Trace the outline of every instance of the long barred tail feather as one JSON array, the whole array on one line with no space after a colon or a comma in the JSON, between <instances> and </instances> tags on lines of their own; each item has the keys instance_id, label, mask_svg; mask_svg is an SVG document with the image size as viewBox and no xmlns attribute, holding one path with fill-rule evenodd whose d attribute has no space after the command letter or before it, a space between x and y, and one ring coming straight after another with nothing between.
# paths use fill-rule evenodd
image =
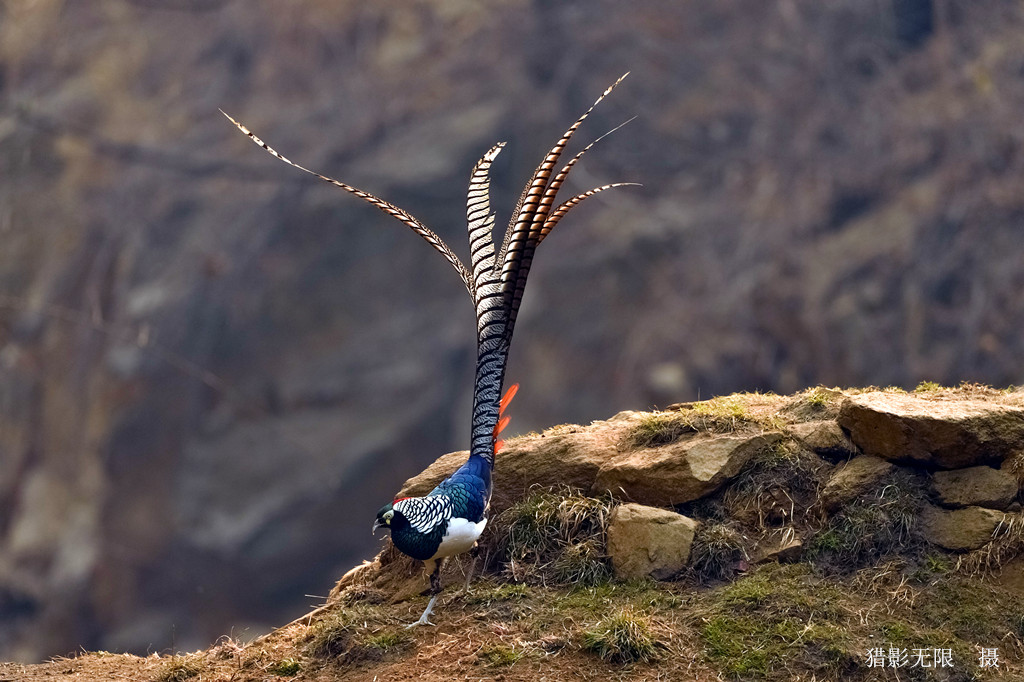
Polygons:
<instances>
[{"instance_id":1,"label":"long barred tail feather","mask_svg":"<svg viewBox=\"0 0 1024 682\"><path fill-rule=\"evenodd\" d=\"M545 222L551 206L566 177L578 161L595 145L606 137L617 131L634 120L634 116L608 131L591 142L571 159L551 180L546 189L539 209L530 230L529 239L533 241L538 239L541 227ZM618 185L611 185L599 188L597 192L612 186L620 186L626 182Z\"/></svg>"},{"instance_id":2,"label":"long barred tail feather","mask_svg":"<svg viewBox=\"0 0 1024 682\"><path fill-rule=\"evenodd\" d=\"M566 213L583 199L607 189L632 183L615 183L594 189L562 204L552 213L551 209L557 194L570 171L588 150L601 140L630 122L631 118L594 140L578 153L553 178L550 173L572 135L598 104L627 76L627 72L608 88L594 103L569 129L545 158L524 190L517 209L518 219L514 226L510 224L505 236L505 243L499 257L502 266L501 281L507 317L506 342L510 343L533 259L534 250Z\"/></svg>"},{"instance_id":3,"label":"long barred tail feather","mask_svg":"<svg viewBox=\"0 0 1024 682\"><path fill-rule=\"evenodd\" d=\"M546 155L525 186L510 219L499 252L495 254L493 231L495 216L489 206L489 173L493 161L505 144L494 145L480 160L471 172L467 203L467 217L471 270L467 268L441 238L406 211L369 193L301 166L284 157L226 113L221 112L257 145L284 162L357 196L410 227L446 258L456 270L473 299L476 314L478 355L475 379L470 460L463 466L484 478L488 497L494 456L504 444L498 437L510 420L503 413L518 390L518 383L501 396L512 333L536 248L566 214L583 200L605 190L636 183L611 183L585 192L555 206L556 195L573 167L593 145L628 122L623 123L589 144L553 175L554 168L574 133L599 103L627 76L627 72L606 89L594 103L563 135Z\"/></svg>"},{"instance_id":4,"label":"long barred tail feather","mask_svg":"<svg viewBox=\"0 0 1024 682\"><path fill-rule=\"evenodd\" d=\"M465 266L458 257L439 236L406 211L370 193L311 170L293 162L279 153L258 137L242 124L222 110L220 110L233 124L259 146L280 160L302 171L315 176L364 200L410 227L449 261L472 296L474 292L471 277Z\"/></svg>"},{"instance_id":5,"label":"long barred tail feather","mask_svg":"<svg viewBox=\"0 0 1024 682\"><path fill-rule=\"evenodd\" d=\"M500 254L502 289L506 299L506 305L510 307L517 281L522 252L528 248L529 234L537 218L538 211L542 208L542 200L554 167L573 134L608 94L629 75L629 71L606 88L585 113L570 126L548 153L524 187L515 211L510 219L505 238L507 245Z\"/></svg>"},{"instance_id":6,"label":"long barred tail feather","mask_svg":"<svg viewBox=\"0 0 1024 682\"><path fill-rule=\"evenodd\" d=\"M626 124L618 126L588 145L552 177L553 171L571 137L597 105L625 78L627 73L605 90L589 109L567 130L545 157L523 190L504 236L503 244L495 260L493 248L493 216L490 212L488 193L488 175L491 162L500 150L502 145L494 146L478 163L471 175L467 211L472 259L474 296L478 331L478 357L474 396L470 460L479 459L485 463L488 485L494 455L503 446L497 435L508 422L500 416L507 402L500 399L512 333L536 247L567 212L584 199L607 189L630 183L616 183L596 188L554 207L554 202L559 189L573 167L596 142ZM510 400L514 390L505 399Z\"/></svg>"},{"instance_id":7,"label":"long barred tail feather","mask_svg":"<svg viewBox=\"0 0 1024 682\"><path fill-rule=\"evenodd\" d=\"M627 72L609 86L591 106L563 135L542 161L525 187L518 201L506 231L506 239L508 246L502 250L499 260L502 266L501 277L503 284L512 279L511 270L517 257L510 255L510 250L520 248L526 241L541 194L546 187L552 169L574 133L593 110L611 91L629 75Z\"/></svg>"},{"instance_id":8,"label":"long barred tail feather","mask_svg":"<svg viewBox=\"0 0 1024 682\"><path fill-rule=\"evenodd\" d=\"M474 303L479 302L479 298L475 289L489 278L494 268L494 254L493 231L495 215L491 212L489 198L489 172L494 159L506 144L502 142L495 145L481 158L471 172L467 203L467 220L473 283Z\"/></svg>"},{"instance_id":9,"label":"long barred tail feather","mask_svg":"<svg viewBox=\"0 0 1024 682\"><path fill-rule=\"evenodd\" d=\"M617 187L630 186L643 186L639 183L625 182L613 183L598 187L578 195L562 203L558 207L545 222L541 230L537 239L538 245L547 236L562 217L573 207L581 202L585 199L605 190Z\"/></svg>"}]
</instances>

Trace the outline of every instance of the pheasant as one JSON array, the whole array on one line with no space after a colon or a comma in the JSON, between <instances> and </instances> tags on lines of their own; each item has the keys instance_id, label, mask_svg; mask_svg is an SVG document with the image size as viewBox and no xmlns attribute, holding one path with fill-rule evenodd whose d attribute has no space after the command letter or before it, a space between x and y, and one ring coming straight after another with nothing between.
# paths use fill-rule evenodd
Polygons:
<instances>
[{"instance_id":1,"label":"pheasant","mask_svg":"<svg viewBox=\"0 0 1024 682\"><path fill-rule=\"evenodd\" d=\"M511 338L536 248L573 207L601 191L637 183L612 183L597 187L554 206L555 197L572 168L603 135L589 144L555 173L554 169L571 137L593 110L629 73L608 87L591 107L567 130L542 161L523 190L496 254L493 238L494 217L489 202L489 168L506 143L495 144L472 169L468 191L467 216L472 270L467 267L439 236L406 211L374 195L301 166L285 158L224 111L224 115L256 144L282 161L357 196L413 229L453 266L471 296L477 319L477 360L475 376L470 455L464 464L426 496L398 498L378 510L372 529L389 528L393 545L408 556L423 561L430 576L430 599L420 619L409 626L430 625L429 617L441 591L440 570L446 558L472 550L486 526L495 456L502 446L499 436L510 420L502 414L518 390L518 383L501 396Z\"/></svg>"}]
</instances>

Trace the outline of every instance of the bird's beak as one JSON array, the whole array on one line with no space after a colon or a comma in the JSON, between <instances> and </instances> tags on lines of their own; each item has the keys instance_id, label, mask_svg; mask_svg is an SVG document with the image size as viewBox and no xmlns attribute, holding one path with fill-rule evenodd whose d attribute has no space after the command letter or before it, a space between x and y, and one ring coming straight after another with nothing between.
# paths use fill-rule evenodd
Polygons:
<instances>
[{"instance_id":1,"label":"bird's beak","mask_svg":"<svg viewBox=\"0 0 1024 682\"><path fill-rule=\"evenodd\" d=\"M384 527L384 524L381 523L380 519L375 519L372 529L371 534L375 533L378 529Z\"/></svg>"}]
</instances>

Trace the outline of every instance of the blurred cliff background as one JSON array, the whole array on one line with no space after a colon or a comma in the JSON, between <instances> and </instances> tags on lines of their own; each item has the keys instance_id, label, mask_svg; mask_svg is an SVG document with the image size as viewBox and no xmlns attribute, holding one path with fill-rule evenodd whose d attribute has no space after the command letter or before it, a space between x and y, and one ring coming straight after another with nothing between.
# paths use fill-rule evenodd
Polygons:
<instances>
[{"instance_id":1,"label":"blurred cliff background","mask_svg":"<svg viewBox=\"0 0 1024 682\"><path fill-rule=\"evenodd\" d=\"M280 163L248 141L216 111L220 106L295 161L405 206L465 254L464 195L470 167L493 142L510 141L496 163L492 203L503 226L525 179L565 128L622 72L632 74L586 123L573 150L633 115L638 119L587 154L565 195L618 179L644 183L590 200L566 219L541 251L525 302L507 376L521 383L512 432L741 390L793 392L809 384L1024 383L1024 7L1020 0L763 0L599 2L425 0L406 3L208 0L5 0L0 12L0 658L30 661L83 648L137 651L196 648L227 632L246 638L301 614L348 567L373 553L372 516L404 480L441 454L467 446L474 343L470 302L448 265L407 229L352 197Z\"/></svg>"}]
</instances>

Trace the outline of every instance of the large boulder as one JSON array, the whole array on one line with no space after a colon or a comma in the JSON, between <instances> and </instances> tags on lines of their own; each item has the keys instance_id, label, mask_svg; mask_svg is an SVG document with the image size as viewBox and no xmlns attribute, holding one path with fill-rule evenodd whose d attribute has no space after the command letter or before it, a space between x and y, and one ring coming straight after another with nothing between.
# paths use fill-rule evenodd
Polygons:
<instances>
[{"instance_id":1,"label":"large boulder","mask_svg":"<svg viewBox=\"0 0 1024 682\"><path fill-rule=\"evenodd\" d=\"M896 461L914 461L946 469L961 468L979 464L998 463L1024 449L1024 408L1016 405L981 400L928 398L908 394L876 391L852 396L843 401L838 419L839 424L848 431L853 442L865 453Z\"/></svg>"},{"instance_id":2,"label":"large boulder","mask_svg":"<svg viewBox=\"0 0 1024 682\"><path fill-rule=\"evenodd\" d=\"M994 531L1005 515L1001 512L976 506L953 510L945 510L928 504L921 512L919 531L924 539L943 548L955 551L967 551L979 548L991 540Z\"/></svg>"},{"instance_id":3,"label":"large boulder","mask_svg":"<svg viewBox=\"0 0 1024 682\"><path fill-rule=\"evenodd\" d=\"M645 448L619 453L603 461L593 486L593 493L609 492L639 503L658 506L668 506L693 501L713 492L736 476L755 454L779 441L784 436L776 431L756 435L746 434L717 435L701 433L664 446Z\"/></svg>"},{"instance_id":4,"label":"large boulder","mask_svg":"<svg viewBox=\"0 0 1024 682\"><path fill-rule=\"evenodd\" d=\"M894 468L893 464L878 457L867 455L861 455L851 460L832 474L825 486L820 497L822 506L829 512L833 512L852 501L870 489Z\"/></svg>"},{"instance_id":5,"label":"large boulder","mask_svg":"<svg viewBox=\"0 0 1024 682\"><path fill-rule=\"evenodd\" d=\"M1018 492L1018 483L1016 478L1002 471L986 466L978 466L948 471L936 471L933 476L933 488L941 504L954 507L978 506L1004 510L1012 503Z\"/></svg>"},{"instance_id":6,"label":"large boulder","mask_svg":"<svg viewBox=\"0 0 1024 682\"><path fill-rule=\"evenodd\" d=\"M629 503L617 506L610 515L607 531L607 551L616 575L619 579L634 579L650 577L657 579L666 579L682 571L687 566L695 532L698 524L695 520L669 510Z\"/></svg>"}]
</instances>

